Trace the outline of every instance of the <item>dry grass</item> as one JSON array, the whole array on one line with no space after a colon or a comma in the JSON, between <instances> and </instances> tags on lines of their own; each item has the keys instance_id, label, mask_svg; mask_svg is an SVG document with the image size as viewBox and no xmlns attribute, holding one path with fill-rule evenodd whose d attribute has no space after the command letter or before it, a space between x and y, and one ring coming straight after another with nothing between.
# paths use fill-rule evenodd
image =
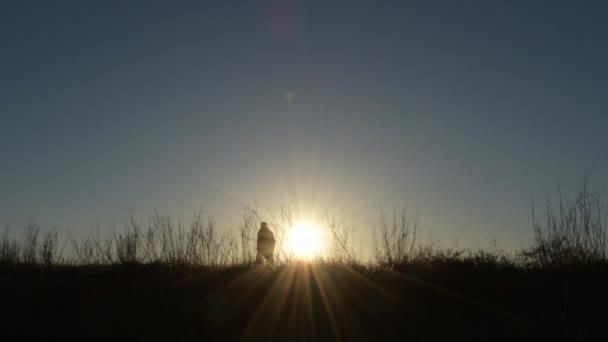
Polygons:
<instances>
[{"instance_id":1,"label":"dry grass","mask_svg":"<svg viewBox=\"0 0 608 342\"><path fill-rule=\"evenodd\" d=\"M557 188L557 195L547 194L543 219L537 218L534 203L532 207L532 230L535 238L532 245L523 250L510 253L482 250L478 251L438 248L431 243L423 244L419 217L405 208L389 216L381 207L377 218L370 223L372 234L372 260L363 260L361 250L357 248L356 226L347 223L344 213L338 216L326 214L326 224L329 232L328 253L322 256L324 260L365 267L391 268L395 265L409 264L416 267L431 269L440 264L469 264L484 268L508 267L531 268L546 268L577 265L605 263L608 250L608 205L599 192L591 192L586 177L580 183L577 194L570 199ZM10 226L6 225L0 241L0 263L53 266L58 265L96 265L160 263L170 265L204 266L218 268L239 264L250 265L254 263L257 230L261 221L258 206L254 205L245 207L237 230L220 230L212 216L197 211L188 225L156 211L144 222L139 222L131 209L119 228L103 229L98 222L95 234L78 239L69 234L61 236L57 227L46 231L36 223L28 223L21 240L10 235ZM293 216L289 207L283 207L277 215L267 214L277 240L275 255L280 264L294 261L294 257L285 247L286 234L293 223Z\"/></svg>"}]
</instances>

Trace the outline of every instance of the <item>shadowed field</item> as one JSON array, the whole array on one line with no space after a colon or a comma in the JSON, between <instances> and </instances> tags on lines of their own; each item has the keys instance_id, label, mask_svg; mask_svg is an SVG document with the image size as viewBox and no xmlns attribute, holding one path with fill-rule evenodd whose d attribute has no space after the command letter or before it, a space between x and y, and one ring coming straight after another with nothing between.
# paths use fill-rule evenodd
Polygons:
<instances>
[{"instance_id":1,"label":"shadowed field","mask_svg":"<svg viewBox=\"0 0 608 342\"><path fill-rule=\"evenodd\" d=\"M440 340L572 340L595 341L608 337L604 324L604 311L608 303L606 265L591 266L570 272L563 270L531 270L445 261L434 265L431 270L415 264L396 265L392 270L334 263L292 263L277 268L238 266L213 271L201 268L171 268L158 264L85 267L59 267L51 269L20 266L5 266L1 273L3 324L2 339L73 340L79 339L180 340L305 340L382 340L404 338L411 341Z\"/></svg>"}]
</instances>

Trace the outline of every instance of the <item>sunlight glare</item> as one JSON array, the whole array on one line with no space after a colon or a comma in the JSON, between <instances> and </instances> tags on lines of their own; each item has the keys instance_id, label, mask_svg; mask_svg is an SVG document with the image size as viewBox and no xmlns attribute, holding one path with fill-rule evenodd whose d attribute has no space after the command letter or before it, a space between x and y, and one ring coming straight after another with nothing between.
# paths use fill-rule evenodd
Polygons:
<instances>
[{"instance_id":1,"label":"sunlight glare","mask_svg":"<svg viewBox=\"0 0 608 342\"><path fill-rule=\"evenodd\" d=\"M288 233L288 241L289 252L295 257L301 259L309 259L321 256L324 245L322 230L314 224L305 221L301 221L292 226Z\"/></svg>"}]
</instances>

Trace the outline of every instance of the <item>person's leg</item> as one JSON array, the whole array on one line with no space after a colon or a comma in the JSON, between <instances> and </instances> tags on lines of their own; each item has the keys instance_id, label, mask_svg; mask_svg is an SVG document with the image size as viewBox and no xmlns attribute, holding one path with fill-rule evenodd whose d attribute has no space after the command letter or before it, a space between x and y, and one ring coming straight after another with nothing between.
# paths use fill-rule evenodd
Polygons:
<instances>
[{"instance_id":1,"label":"person's leg","mask_svg":"<svg viewBox=\"0 0 608 342\"><path fill-rule=\"evenodd\" d=\"M263 263L263 261L264 257L259 253L257 253L256 258L255 264L258 265L264 264Z\"/></svg>"},{"instance_id":2,"label":"person's leg","mask_svg":"<svg viewBox=\"0 0 608 342\"><path fill-rule=\"evenodd\" d=\"M274 261L273 254L270 254L266 256L266 259L269 264L273 266L274 266Z\"/></svg>"}]
</instances>

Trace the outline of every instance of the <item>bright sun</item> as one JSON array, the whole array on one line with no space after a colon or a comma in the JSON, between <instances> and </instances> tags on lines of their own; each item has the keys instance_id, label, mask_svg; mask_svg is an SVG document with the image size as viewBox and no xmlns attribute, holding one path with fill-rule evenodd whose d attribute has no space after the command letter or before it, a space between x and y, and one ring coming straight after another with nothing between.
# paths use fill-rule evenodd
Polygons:
<instances>
[{"instance_id":1,"label":"bright sun","mask_svg":"<svg viewBox=\"0 0 608 342\"><path fill-rule=\"evenodd\" d=\"M324 246L323 235L321 229L313 223L302 221L293 225L288 231L287 242L289 249L289 251L295 258L306 259L314 258L321 255Z\"/></svg>"}]
</instances>

